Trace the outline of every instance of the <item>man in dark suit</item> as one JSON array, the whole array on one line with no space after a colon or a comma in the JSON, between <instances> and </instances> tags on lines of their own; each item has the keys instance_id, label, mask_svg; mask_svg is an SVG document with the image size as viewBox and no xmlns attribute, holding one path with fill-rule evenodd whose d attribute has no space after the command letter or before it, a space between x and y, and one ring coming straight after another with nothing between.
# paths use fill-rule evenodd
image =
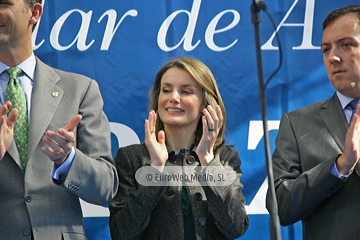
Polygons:
<instances>
[{"instance_id":1,"label":"man in dark suit","mask_svg":"<svg viewBox=\"0 0 360 240\"><path fill-rule=\"evenodd\" d=\"M323 35L321 48L323 53L323 59L329 80L336 90L332 98L308 106L283 115L276 141L276 149L273 155L273 162L274 178L281 225L290 225L302 219L303 233L303 239L336 240L360 239L360 223L359 219L360 205L360 167L358 161L360 157L360 107L352 113L353 107L358 105L352 100L360 98L360 5L353 5L331 11L323 23Z\"/></svg>"},{"instance_id":2,"label":"man in dark suit","mask_svg":"<svg viewBox=\"0 0 360 240\"><path fill-rule=\"evenodd\" d=\"M110 128L107 118L102 110L103 103L97 83L93 80L81 75L65 72L49 67L34 56L31 41L32 30L42 14L43 8L40 0L1 0L0 5L0 97L1 101L0 110L0 239L45 239L86 239L83 224L82 212L79 198L91 203L101 205L107 204L116 193L118 182L117 174L112 160L110 142ZM25 97L25 110L11 109L20 98L16 98L12 102L8 100L11 94L7 92L12 74L8 72L10 68L20 74L13 86L21 85L22 93L15 93ZM28 141L19 140L16 130L21 117L26 119L28 130L20 130L21 135L28 131ZM19 142L26 143L24 158Z\"/></svg>"}]
</instances>

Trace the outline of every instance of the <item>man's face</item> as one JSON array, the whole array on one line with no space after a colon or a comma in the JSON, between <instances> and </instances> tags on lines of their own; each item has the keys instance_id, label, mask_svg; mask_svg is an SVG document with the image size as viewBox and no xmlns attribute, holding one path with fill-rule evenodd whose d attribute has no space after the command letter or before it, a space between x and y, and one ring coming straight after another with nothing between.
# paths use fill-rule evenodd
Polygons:
<instances>
[{"instance_id":1,"label":"man's face","mask_svg":"<svg viewBox=\"0 0 360 240\"><path fill-rule=\"evenodd\" d=\"M20 44L24 44L24 41L28 41L29 38L31 38L31 31L30 20L32 13L27 4L22 0L0 0L0 48L7 47L7 48L16 47Z\"/></svg>"},{"instance_id":2,"label":"man's face","mask_svg":"<svg viewBox=\"0 0 360 240\"><path fill-rule=\"evenodd\" d=\"M321 47L323 54L323 61L330 81L336 90L349 97L356 98L360 98L360 26L357 14L351 13L340 17L326 27L323 33L322 45Z\"/></svg>"}]
</instances>

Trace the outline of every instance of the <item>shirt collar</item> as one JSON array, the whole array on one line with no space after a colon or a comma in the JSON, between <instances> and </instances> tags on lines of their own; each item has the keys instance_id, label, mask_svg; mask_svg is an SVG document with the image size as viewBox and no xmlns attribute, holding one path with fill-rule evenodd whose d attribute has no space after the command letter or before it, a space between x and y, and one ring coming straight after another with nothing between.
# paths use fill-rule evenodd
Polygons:
<instances>
[{"instance_id":1,"label":"shirt collar","mask_svg":"<svg viewBox=\"0 0 360 240\"><path fill-rule=\"evenodd\" d=\"M31 81L34 81L35 74L36 60L34 53L32 53L32 55L27 59L18 65L17 67L21 68L26 75L28 76ZM6 69L10 67L4 63L0 62L0 73L1 73L6 70Z\"/></svg>"},{"instance_id":2,"label":"shirt collar","mask_svg":"<svg viewBox=\"0 0 360 240\"><path fill-rule=\"evenodd\" d=\"M336 92L340 102L343 109L345 109L349 102L350 102L354 99L349 97L348 97L344 95L337 91L338 92Z\"/></svg>"}]
</instances>

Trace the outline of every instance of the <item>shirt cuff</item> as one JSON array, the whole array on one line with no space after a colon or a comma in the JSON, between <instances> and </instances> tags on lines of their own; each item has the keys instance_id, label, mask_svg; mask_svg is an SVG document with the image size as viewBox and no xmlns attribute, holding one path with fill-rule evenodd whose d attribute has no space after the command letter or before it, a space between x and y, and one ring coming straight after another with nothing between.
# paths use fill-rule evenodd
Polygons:
<instances>
[{"instance_id":1,"label":"shirt cuff","mask_svg":"<svg viewBox=\"0 0 360 240\"><path fill-rule=\"evenodd\" d=\"M338 170L336 166L336 163L335 163L331 166L330 170L331 174L343 180L344 180L353 172L351 172L347 175L341 175Z\"/></svg>"},{"instance_id":2,"label":"shirt cuff","mask_svg":"<svg viewBox=\"0 0 360 240\"><path fill-rule=\"evenodd\" d=\"M69 171L71 165L74 159L75 153L75 149L73 146L72 149L68 157L61 166L57 167L56 164L53 164L52 169L50 175L53 179L59 180L61 181L65 179Z\"/></svg>"}]
</instances>

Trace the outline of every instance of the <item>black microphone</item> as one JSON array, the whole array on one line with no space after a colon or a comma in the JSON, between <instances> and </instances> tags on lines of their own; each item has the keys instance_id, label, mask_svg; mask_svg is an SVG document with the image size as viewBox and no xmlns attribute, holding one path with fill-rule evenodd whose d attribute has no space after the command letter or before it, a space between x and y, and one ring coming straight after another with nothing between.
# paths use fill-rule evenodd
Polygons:
<instances>
[{"instance_id":1,"label":"black microphone","mask_svg":"<svg viewBox=\"0 0 360 240\"><path fill-rule=\"evenodd\" d=\"M260 9L266 12L267 11L267 7L265 1L263 0L253 0L253 1L255 5L256 6Z\"/></svg>"}]
</instances>

